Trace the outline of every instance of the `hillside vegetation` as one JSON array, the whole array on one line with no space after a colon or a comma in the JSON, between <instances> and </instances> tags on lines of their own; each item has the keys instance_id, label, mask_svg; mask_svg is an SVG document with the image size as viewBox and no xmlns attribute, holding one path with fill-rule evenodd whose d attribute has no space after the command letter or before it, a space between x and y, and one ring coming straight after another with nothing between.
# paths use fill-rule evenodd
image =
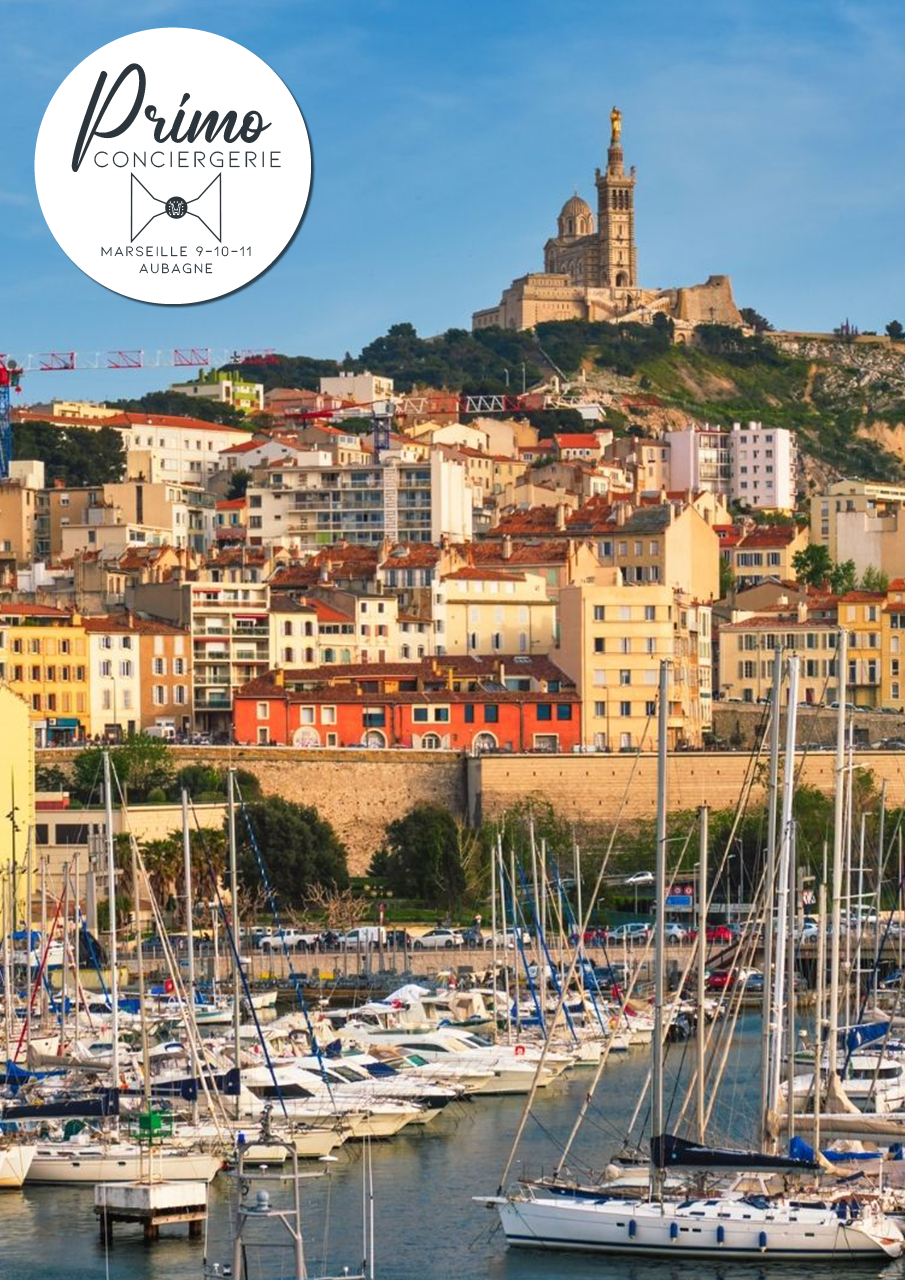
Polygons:
<instances>
[{"instance_id":1,"label":"hillside vegetation","mask_svg":"<svg viewBox=\"0 0 905 1280\"><path fill-rule=\"evenodd\" d=\"M659 316L653 325L567 322L541 324L532 332L450 330L433 338L422 338L409 323L397 323L354 357L348 352L342 360L279 356L272 363L242 366L242 372L269 387L290 386L317 389L320 377L345 370L369 371L393 377L400 392L422 387L488 393L520 390L523 376L528 387L558 373L570 379L580 378L605 400L616 429L649 432L688 416L718 424L753 419L795 430L804 456L826 470L869 479L905 479L905 342L794 338L783 334L746 337L723 325L699 328L695 347L674 345L670 320Z\"/></svg>"}]
</instances>

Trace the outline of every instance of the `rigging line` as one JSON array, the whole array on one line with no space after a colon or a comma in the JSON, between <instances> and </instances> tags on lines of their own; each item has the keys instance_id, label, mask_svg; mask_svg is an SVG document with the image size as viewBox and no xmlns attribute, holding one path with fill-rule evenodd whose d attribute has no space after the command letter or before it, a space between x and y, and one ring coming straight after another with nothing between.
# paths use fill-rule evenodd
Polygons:
<instances>
[{"instance_id":1,"label":"rigging line","mask_svg":"<svg viewBox=\"0 0 905 1280\"><path fill-rule=\"evenodd\" d=\"M169 939L138 841L131 826L131 819L117 771L111 758L110 764L111 776L115 780L130 846L135 853L137 864L143 876L155 923L173 983L177 1003L180 1007L187 1035L194 1048L196 1059L210 1066L214 1066L198 1029L193 1007L190 1012L182 979ZM207 1083L206 1072L201 1072L201 1079L203 1091L221 1141L225 1132L222 1122L222 1114L218 1112L220 1101L215 1105ZM115 894L115 885L110 889Z\"/></svg>"},{"instance_id":2,"label":"rigging line","mask_svg":"<svg viewBox=\"0 0 905 1280\"><path fill-rule=\"evenodd\" d=\"M744 989L741 983L732 988L721 992L717 1004L725 1016L715 1018L710 1027L705 1026L698 1032L705 1035L705 1052L708 1056L705 1078L714 1098L721 1082L725 1060L717 1072L716 1082L712 1081L716 1060L717 1050L732 1040L741 1008L741 1002ZM682 1123L691 1101L699 1073L695 1065L676 1125ZM748 960L752 958L756 943L756 934L753 927L744 939L747 950L741 958ZM755 900L759 900L762 892L766 868L764 868L755 895ZM705 1114L705 1125L709 1118Z\"/></svg>"},{"instance_id":3,"label":"rigging line","mask_svg":"<svg viewBox=\"0 0 905 1280\"><path fill-rule=\"evenodd\" d=\"M233 959L251 1017L255 1025L256 1032L264 1053L265 1061L280 1103L284 1118L288 1119L288 1114L283 1093L278 1080L268 1045L264 1038L257 1010L253 1003L247 976L242 965L236 932L232 926L233 922L238 926L238 902L231 904L233 921L228 920L216 876L212 877L214 890L221 919L225 929ZM203 848L207 849L192 797L190 803ZM237 1072L241 1073L241 1061L237 1060L235 1065Z\"/></svg>"},{"instance_id":4,"label":"rigging line","mask_svg":"<svg viewBox=\"0 0 905 1280\"><path fill-rule=\"evenodd\" d=\"M584 920L581 925L580 936L586 931L595 905L622 820L630 791L640 760L640 746L634 757L632 768L617 813L610 839L598 873L594 888L589 898ZM544 1043L536 1067L534 1076L508 1157L500 1179L499 1190L500 1194L509 1174L529 1114L535 1098L542 1069L545 1063L550 1043L548 1038ZM559 1018L565 993L573 978L579 953L576 948L572 955L568 973L563 983L563 993L560 997L554 1017L554 1025ZM649 714L641 739L643 742L652 718Z\"/></svg>"},{"instance_id":5,"label":"rigging line","mask_svg":"<svg viewBox=\"0 0 905 1280\"><path fill-rule=\"evenodd\" d=\"M581 1127L608 1062L614 1039L611 1035L605 1042L603 1051L588 1090L577 1114L567 1141L565 1154L554 1172L554 1177L559 1177L565 1158ZM640 975L641 966L649 956L653 941L651 936L646 941L640 960L618 998L621 1015L625 1018L626 1025L631 1029L631 1025L628 1013L628 1004ZM631 1132L644 1101L651 1077L649 1069L642 1093L639 1097L627 1134ZM696 828L696 817L687 834L685 845L679 856L679 862L683 858ZM671 889L679 873L677 868L673 873L670 883ZM609 964L605 941L604 954ZM673 1010L670 1008L668 1016L673 1017Z\"/></svg>"},{"instance_id":6,"label":"rigging line","mask_svg":"<svg viewBox=\"0 0 905 1280\"><path fill-rule=\"evenodd\" d=\"M239 787L238 781L234 778L234 786L239 798L239 802L246 829L274 922L283 945L283 951L308 1031L311 1047L317 1060L322 1080L326 1088L335 1114L337 1111L337 1105L310 1016L310 1011L306 1002L300 978L295 972L285 940L285 934L279 914L275 895L254 830L248 807Z\"/></svg>"},{"instance_id":7,"label":"rigging line","mask_svg":"<svg viewBox=\"0 0 905 1280\"><path fill-rule=\"evenodd\" d=\"M567 1025L576 1043L578 1039L565 1001L567 988L565 983L560 986L556 968L553 964L545 934L541 926L536 903L529 889L525 875L520 863L517 863L519 874L527 900L530 904L537 937L540 941L543 953L558 999L558 1006L548 1032L546 1026L546 1010L541 1008L539 1001L535 998L543 1031L548 1040L555 1030L560 1014L564 1012ZM542 890L546 893L547 886L545 882Z\"/></svg>"}]
</instances>

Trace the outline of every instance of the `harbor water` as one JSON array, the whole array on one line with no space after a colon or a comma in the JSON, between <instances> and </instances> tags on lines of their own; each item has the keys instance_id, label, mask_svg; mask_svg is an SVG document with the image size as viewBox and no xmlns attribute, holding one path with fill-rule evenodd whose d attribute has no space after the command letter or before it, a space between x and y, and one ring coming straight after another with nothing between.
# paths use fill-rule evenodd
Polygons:
<instances>
[{"instance_id":1,"label":"harbor water","mask_svg":"<svg viewBox=\"0 0 905 1280\"><path fill-rule=\"evenodd\" d=\"M522 1099L511 1097L452 1104L432 1126L373 1146L376 1280L547 1280L551 1277L649 1280L669 1274L700 1280L792 1271L787 1265L681 1263L507 1250L494 1213L472 1202L472 1196L495 1193L522 1109ZM90 1189L39 1187L0 1194L0 1280L201 1280L203 1243L188 1240L184 1227L164 1228L157 1244L146 1246L138 1229L118 1225L109 1252L100 1241ZM301 1163L305 1173L324 1172L326 1176L301 1183L307 1262L312 1275L358 1268L362 1259L362 1146L345 1144L335 1164ZM648 1051L642 1049L611 1060L569 1163L578 1178L589 1168L601 1169L618 1146L649 1069ZM750 1141L755 1131L759 1084L759 1019L750 1015L738 1025L714 1121L714 1136ZM592 1074L580 1068L540 1093L535 1117L529 1120L514 1171L551 1172ZM230 1179L221 1175L213 1186L207 1250L212 1261L229 1262ZM680 1084L693 1060L693 1041L669 1046L666 1099L674 1121L684 1093ZM270 1280L288 1273L289 1258L271 1250L269 1255L248 1256L250 1280ZM810 1280L829 1280L833 1267L808 1267ZM905 1266L897 1261L884 1268L883 1275L905 1276ZM880 1274L880 1266L859 1266L859 1275ZM286 1189L271 1183L272 1199L286 1197Z\"/></svg>"}]
</instances>

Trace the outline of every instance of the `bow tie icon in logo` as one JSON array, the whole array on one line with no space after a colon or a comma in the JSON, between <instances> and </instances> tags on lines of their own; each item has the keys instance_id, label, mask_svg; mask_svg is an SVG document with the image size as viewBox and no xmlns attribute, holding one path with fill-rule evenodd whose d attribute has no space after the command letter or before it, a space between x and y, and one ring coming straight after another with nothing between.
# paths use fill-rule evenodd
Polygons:
<instances>
[{"instance_id":1,"label":"bow tie icon in logo","mask_svg":"<svg viewBox=\"0 0 905 1280\"><path fill-rule=\"evenodd\" d=\"M130 233L132 242L142 233L153 220L163 215L178 221L186 216L197 218L214 236L219 243L221 236L221 175L217 175L198 196L190 200L178 195L162 199L154 196L140 180L131 174L130 195Z\"/></svg>"}]
</instances>

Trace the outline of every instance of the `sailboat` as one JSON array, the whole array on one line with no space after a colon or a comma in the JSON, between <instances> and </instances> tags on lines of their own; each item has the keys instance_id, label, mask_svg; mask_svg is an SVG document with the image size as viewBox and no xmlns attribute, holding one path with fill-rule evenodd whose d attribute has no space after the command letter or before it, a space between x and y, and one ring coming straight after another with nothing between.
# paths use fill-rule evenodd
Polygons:
<instances>
[{"instance_id":1,"label":"sailboat","mask_svg":"<svg viewBox=\"0 0 905 1280\"><path fill-rule=\"evenodd\" d=\"M513 1192L475 1199L497 1210L508 1245L555 1250L655 1256L724 1257L762 1262L765 1256L778 1260L897 1257L905 1253L905 1235L873 1202L861 1205L845 1197L833 1203L814 1193L796 1199L765 1194L750 1194L750 1169L726 1189L701 1197L667 1191L666 1168L677 1164L676 1149L664 1133L664 1006L668 692L669 662L660 665L658 720L658 748L654 1035L652 1047L651 1150L648 1191L640 1197L616 1185L587 1187L553 1181L524 1182ZM787 714L786 789L784 793L784 840L790 840L798 661L794 654L789 661L789 700ZM720 1168L745 1166L744 1153L720 1152ZM784 971L778 956L777 973ZM775 1062L778 1082L778 1053Z\"/></svg>"}]
</instances>

